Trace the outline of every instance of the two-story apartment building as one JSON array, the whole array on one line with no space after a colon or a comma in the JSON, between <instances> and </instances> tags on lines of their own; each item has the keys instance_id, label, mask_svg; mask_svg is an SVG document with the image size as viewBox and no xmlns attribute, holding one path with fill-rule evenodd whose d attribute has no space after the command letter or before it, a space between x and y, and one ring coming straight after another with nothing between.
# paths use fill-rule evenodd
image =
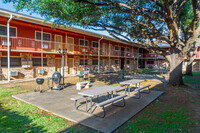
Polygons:
<instances>
[{"instance_id":1,"label":"two-story apartment building","mask_svg":"<svg viewBox=\"0 0 200 133\"><path fill-rule=\"evenodd\" d=\"M64 71L65 75L70 74L75 74L79 73L79 71L87 69L92 73L93 72L102 71L100 72L116 71L120 70L125 67L125 69L129 70L133 70L139 68L157 68L166 69L168 68L168 64L165 59L161 56L156 54L150 53L143 49L135 47L112 38L107 36L86 31L79 29L66 26L52 26L53 23L48 21L46 22L41 19L5 10L0 9L0 75L1 79L5 79L7 75L8 64L7 59L8 52L7 48L10 43L10 63L11 71L15 72L14 76L11 75L12 79L21 78L33 78L41 75L41 70L44 70L43 76L51 76L56 71L61 72L62 62L61 58L62 58L61 54L57 51L64 49L67 49L67 54L65 54L65 64ZM7 40L7 24L11 14L14 16L9 23L10 25L10 40L8 44Z\"/></svg>"}]
</instances>

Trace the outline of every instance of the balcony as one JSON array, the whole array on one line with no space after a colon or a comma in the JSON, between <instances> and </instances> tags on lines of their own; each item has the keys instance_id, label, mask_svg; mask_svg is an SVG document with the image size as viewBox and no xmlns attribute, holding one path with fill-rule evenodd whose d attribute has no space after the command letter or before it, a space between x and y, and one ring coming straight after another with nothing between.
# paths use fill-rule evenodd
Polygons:
<instances>
[{"instance_id":1,"label":"balcony","mask_svg":"<svg viewBox=\"0 0 200 133\"><path fill-rule=\"evenodd\" d=\"M84 46L77 44L68 43L68 44L60 42L48 41L40 41L33 39L29 38L15 37L10 37L10 43L9 41L11 51L15 51L34 52L41 52L41 51L45 53L57 53L59 48L64 49L62 48L67 48L68 50L68 54L83 55L98 56L98 48L96 48L89 46ZM160 55L155 54L151 54L147 53L145 55L140 53L140 54L134 51L130 50L129 52L127 51L125 51L121 52L121 50L107 49L103 51L101 50L104 48L101 48L100 53L101 56L121 57L128 58L138 58L157 59L164 59L164 57ZM4 50L7 51L7 45L8 45L6 36L0 36L0 50ZM200 54L196 55L199 56L199 55Z\"/></svg>"},{"instance_id":2,"label":"balcony","mask_svg":"<svg viewBox=\"0 0 200 133\"><path fill-rule=\"evenodd\" d=\"M52 52L57 52L59 48L62 48L62 43L57 42L45 41L40 41L33 39L17 37L11 37L10 40L9 45L10 43L10 48L11 50L22 51L28 51L30 52L35 51ZM5 50L3 49L7 50L7 45L8 45L7 41L7 37L0 36L0 49Z\"/></svg>"},{"instance_id":3,"label":"balcony","mask_svg":"<svg viewBox=\"0 0 200 133\"><path fill-rule=\"evenodd\" d=\"M148 53L142 54L144 53L139 53L139 58L144 59L165 59L165 57L164 56L152 53Z\"/></svg>"}]
</instances>

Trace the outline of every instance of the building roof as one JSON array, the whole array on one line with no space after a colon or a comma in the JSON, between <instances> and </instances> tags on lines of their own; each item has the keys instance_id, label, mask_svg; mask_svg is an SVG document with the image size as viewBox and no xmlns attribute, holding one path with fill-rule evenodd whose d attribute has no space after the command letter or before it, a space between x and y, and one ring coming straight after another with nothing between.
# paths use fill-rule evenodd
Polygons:
<instances>
[{"instance_id":1,"label":"building roof","mask_svg":"<svg viewBox=\"0 0 200 133\"><path fill-rule=\"evenodd\" d=\"M46 21L43 19L38 18L27 15L26 15L3 9L0 8L0 16L9 17L11 13L14 17L16 19L29 22L37 24L46 26L50 26L51 27L53 23L54 22L49 21ZM60 26L55 28L62 29L78 33L83 34L90 36L97 37L97 38L101 38L103 37L104 39L117 42L126 44L127 45L130 45L125 43L121 41L108 36L92 32L84 30L77 28L64 25L58 25Z\"/></svg>"}]
</instances>

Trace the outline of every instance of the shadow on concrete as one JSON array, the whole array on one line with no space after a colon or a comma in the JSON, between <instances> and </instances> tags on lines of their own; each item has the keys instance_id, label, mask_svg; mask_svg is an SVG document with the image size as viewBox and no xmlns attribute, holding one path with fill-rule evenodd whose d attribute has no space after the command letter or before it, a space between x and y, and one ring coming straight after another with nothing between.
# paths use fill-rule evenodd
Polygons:
<instances>
[{"instance_id":1,"label":"shadow on concrete","mask_svg":"<svg viewBox=\"0 0 200 133\"><path fill-rule=\"evenodd\" d=\"M31 121L28 117L22 116L16 112L12 111L8 109L4 109L0 103L0 132L2 133L13 132L11 133L17 132L15 133L20 132L38 132L43 133L48 132L42 128L44 127L33 125L35 124L31 124L30 125Z\"/></svg>"},{"instance_id":2,"label":"shadow on concrete","mask_svg":"<svg viewBox=\"0 0 200 133\"><path fill-rule=\"evenodd\" d=\"M153 91L149 94L142 94L142 97L139 99L132 98L136 95L131 94L131 97L127 97L126 100L126 106L124 107L118 107L110 105L105 107L106 113L106 114L105 118L100 118L74 109L74 102L69 100L72 97L77 96L77 92L78 92L75 88L73 85L60 91L46 91L48 92L42 94L38 93L26 93L13 96L18 99L28 103L36 106L46 111L47 111L51 112L60 117L76 122L76 124L74 124L63 130L62 133L75 132L96 132L94 131L110 132L114 131L119 127L125 123L127 121L133 117L147 106L162 94L162 92L154 91ZM94 114L98 115L102 115L103 112L101 108L97 108L99 109L95 110ZM97 102L100 102L106 99L106 95L102 95L99 101L95 100L93 101ZM121 88L123 89L118 91L119 95L124 94L123 88ZM121 100L118 102L120 103L116 102L115 104L121 104ZM99 87L95 83L93 87ZM85 103L85 99L83 99L82 103L83 104ZM82 106L81 109L85 109L85 106ZM112 78L111 81L113 81Z\"/></svg>"}]
</instances>

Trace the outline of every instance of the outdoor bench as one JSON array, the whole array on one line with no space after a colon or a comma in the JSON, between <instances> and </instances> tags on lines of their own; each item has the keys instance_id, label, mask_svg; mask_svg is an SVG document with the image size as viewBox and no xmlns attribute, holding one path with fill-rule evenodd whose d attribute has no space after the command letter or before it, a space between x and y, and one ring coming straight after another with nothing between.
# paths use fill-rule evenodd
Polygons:
<instances>
[{"instance_id":1,"label":"outdoor bench","mask_svg":"<svg viewBox=\"0 0 200 133\"><path fill-rule=\"evenodd\" d=\"M141 96L140 92L145 92L143 90L146 88L148 88L146 94L147 93L150 93L150 89L149 88L151 85L145 85L147 86L143 86L139 88L136 88L134 91L138 92L139 95L138 98L142 97Z\"/></svg>"},{"instance_id":2,"label":"outdoor bench","mask_svg":"<svg viewBox=\"0 0 200 133\"><path fill-rule=\"evenodd\" d=\"M83 96L79 96L75 97L69 99L75 102L74 104L76 110L77 109L78 109L76 105L77 101L83 98Z\"/></svg>"},{"instance_id":3,"label":"outdoor bench","mask_svg":"<svg viewBox=\"0 0 200 133\"><path fill-rule=\"evenodd\" d=\"M96 104L96 107L102 107L103 111L103 116L96 115L96 116L104 118L106 113L105 110L104 106L108 105L108 104L112 103L112 105L114 105L113 102L117 101L121 99L123 99L123 105L119 107L124 107L125 105L125 99L124 98L128 95L120 95L118 96L117 96L113 98L107 100L100 103ZM114 106L118 106L120 105L116 105Z\"/></svg>"},{"instance_id":4,"label":"outdoor bench","mask_svg":"<svg viewBox=\"0 0 200 133\"><path fill-rule=\"evenodd\" d=\"M85 88L89 88L90 81L84 81L82 82L77 82L76 84L76 88L77 90L81 90L81 87L84 86Z\"/></svg>"}]
</instances>

